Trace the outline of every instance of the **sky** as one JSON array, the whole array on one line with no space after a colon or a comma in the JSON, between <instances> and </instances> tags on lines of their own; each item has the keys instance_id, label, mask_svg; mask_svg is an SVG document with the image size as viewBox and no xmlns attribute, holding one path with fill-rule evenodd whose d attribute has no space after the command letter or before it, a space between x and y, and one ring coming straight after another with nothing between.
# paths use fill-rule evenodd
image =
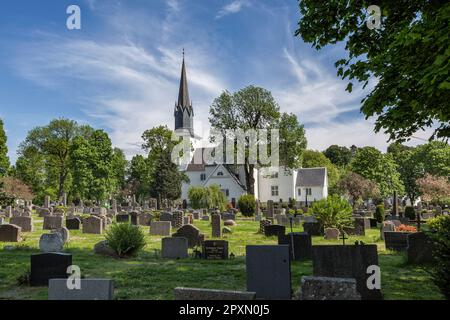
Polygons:
<instances>
[{"instance_id":1,"label":"sky","mask_svg":"<svg viewBox=\"0 0 450 320\"><path fill-rule=\"evenodd\" d=\"M337 77L334 62L346 56L343 43L317 51L294 35L300 16L296 0L63 0L6 0L1 2L0 19L0 117L3 121L8 138L9 156L14 164L18 146L32 128L48 124L52 119L64 117L107 131L115 147L123 149L128 157L141 152L141 135L147 129L160 125L174 126L173 110L178 93L183 47L185 51L189 90L195 113L194 124L197 135L207 134L209 128L208 115L210 104L225 90L233 92L249 85L261 86L271 91L282 112L294 113L305 126L309 149L322 150L333 144L348 146L373 146L385 151L387 146L387 135L373 133L374 119L366 120L360 112L360 101L369 92L358 87L350 94L345 91L347 82ZM81 30L67 30L67 7L74 4L81 8ZM415 136L427 139L430 134L423 131ZM408 144L412 145L424 142L414 138Z\"/></svg>"}]
</instances>

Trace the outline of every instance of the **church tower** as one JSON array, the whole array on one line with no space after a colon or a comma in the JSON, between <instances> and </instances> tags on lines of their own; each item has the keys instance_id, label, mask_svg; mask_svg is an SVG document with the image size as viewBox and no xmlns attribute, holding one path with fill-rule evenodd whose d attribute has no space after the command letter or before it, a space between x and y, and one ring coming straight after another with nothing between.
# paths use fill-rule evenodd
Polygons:
<instances>
[{"instance_id":1,"label":"church tower","mask_svg":"<svg viewBox=\"0 0 450 320\"><path fill-rule=\"evenodd\" d=\"M192 105L192 101L190 101L188 87L185 62L184 51L183 49L183 57L181 75L179 91L178 100L175 104L174 114L175 120L175 132L180 136L189 136L193 138L195 137L194 133L194 129L193 122L194 113Z\"/></svg>"}]
</instances>

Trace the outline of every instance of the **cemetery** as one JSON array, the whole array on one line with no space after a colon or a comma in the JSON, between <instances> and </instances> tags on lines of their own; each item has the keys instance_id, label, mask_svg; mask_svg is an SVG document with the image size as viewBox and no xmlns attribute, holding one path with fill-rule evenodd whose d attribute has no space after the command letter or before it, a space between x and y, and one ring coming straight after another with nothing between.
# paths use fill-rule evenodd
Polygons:
<instances>
[{"instance_id":1,"label":"cemetery","mask_svg":"<svg viewBox=\"0 0 450 320\"><path fill-rule=\"evenodd\" d=\"M312 300L335 299L339 300L442 299L442 295L432 281L426 269L433 263L430 238L423 232L394 231L406 229L397 216L389 217L391 221L403 227L384 232L384 241L379 234L383 232L383 223L373 227L357 220L367 220L375 213L367 209L363 218L353 216L352 221L364 231L344 233L337 229L337 236L326 236L327 228L317 228L310 234L303 226L314 223L321 224L320 214L312 215L314 204L308 214L291 214L282 209L277 219L271 218L272 206L278 207L278 203L261 204L260 219L246 216L234 209L223 212L215 210L170 209L158 210L145 205L137 210L118 206L116 214L106 213L98 208L60 207L60 213L55 214L55 209L49 206L50 214L40 218L41 207L29 205L32 226L25 230L13 224L25 209L16 207L17 217L8 217L4 210L0 210L3 220L0 230L0 272L3 276L0 285L0 299L98 300L125 299L167 299L196 300L253 299ZM108 245L108 230L141 230L142 242L135 253L119 252ZM67 290L66 281L71 275L66 272L72 264L80 268L83 291ZM381 288L367 288L366 282L370 275L367 271L370 266L379 266L381 273ZM229 224L232 233L221 233L225 221L221 217L227 216L234 211L235 224ZM127 209L145 217L133 224L122 216L128 215ZM393 241L387 234L400 235ZM416 222L411 220L408 224L412 230ZM426 219L421 227L426 229ZM406 233L406 245L402 242Z\"/></svg>"},{"instance_id":2,"label":"cemetery","mask_svg":"<svg viewBox=\"0 0 450 320\"><path fill-rule=\"evenodd\" d=\"M0 300L158 300L172 300L173 305L190 299L181 315L213 316L214 307L196 305L191 300L257 300L247 308L261 317L270 313L265 304L274 299L298 305L291 309L303 315L302 301L345 300L349 301L450 300L450 59L449 40L450 2L437 0L379 1L332 1L296 0L276 1L238 0L195 1L181 0L139 1L82 0L65 8L64 1L14 1L5 1L2 21L0 81ZM350 307L344 315L356 315ZM339 312L330 307L333 319ZM389 313L375 305L380 314Z\"/></svg>"}]
</instances>

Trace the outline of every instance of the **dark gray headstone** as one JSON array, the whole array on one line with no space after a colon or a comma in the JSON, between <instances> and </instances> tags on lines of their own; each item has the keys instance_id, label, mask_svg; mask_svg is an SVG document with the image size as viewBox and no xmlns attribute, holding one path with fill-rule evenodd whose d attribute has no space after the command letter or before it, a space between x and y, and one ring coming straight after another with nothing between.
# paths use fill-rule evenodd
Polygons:
<instances>
[{"instance_id":1,"label":"dark gray headstone","mask_svg":"<svg viewBox=\"0 0 450 320\"><path fill-rule=\"evenodd\" d=\"M188 224L190 225L185 225L178 229L177 232L172 235L174 237L184 237L188 239L188 242L189 248L193 248L193 247L201 245L204 239L204 235L200 233L199 229L193 225Z\"/></svg>"},{"instance_id":2,"label":"dark gray headstone","mask_svg":"<svg viewBox=\"0 0 450 320\"><path fill-rule=\"evenodd\" d=\"M319 236L323 235L324 231L322 226L321 226L319 222L304 222L303 224L304 232L306 232L312 236Z\"/></svg>"},{"instance_id":3,"label":"dark gray headstone","mask_svg":"<svg viewBox=\"0 0 450 320\"><path fill-rule=\"evenodd\" d=\"M204 259L211 260L221 260L228 259L228 241L224 240L207 240L203 242L202 251L202 256Z\"/></svg>"},{"instance_id":4,"label":"dark gray headstone","mask_svg":"<svg viewBox=\"0 0 450 320\"><path fill-rule=\"evenodd\" d=\"M188 258L188 239L183 237L167 237L162 239L162 245L161 254L162 258L173 259L177 259Z\"/></svg>"},{"instance_id":5,"label":"dark gray headstone","mask_svg":"<svg viewBox=\"0 0 450 320\"><path fill-rule=\"evenodd\" d=\"M67 268L72 265L72 255L64 253L44 253L40 254L31 254L31 271L30 282L32 286L47 286L49 279L59 278L66 279L68 276L67 272Z\"/></svg>"},{"instance_id":6,"label":"dark gray headstone","mask_svg":"<svg viewBox=\"0 0 450 320\"><path fill-rule=\"evenodd\" d=\"M268 237L272 236L276 236L277 237L280 235L284 235L286 230L286 228L285 226L277 225L269 225L264 227L264 235Z\"/></svg>"},{"instance_id":7,"label":"dark gray headstone","mask_svg":"<svg viewBox=\"0 0 450 320\"><path fill-rule=\"evenodd\" d=\"M74 289L70 290L67 286L67 279L49 279L48 300L113 300L114 286L113 280L107 279L80 279L80 289Z\"/></svg>"},{"instance_id":8,"label":"dark gray headstone","mask_svg":"<svg viewBox=\"0 0 450 320\"><path fill-rule=\"evenodd\" d=\"M21 228L18 226L11 224L4 224L0 225L0 242L19 242L21 239Z\"/></svg>"},{"instance_id":9,"label":"dark gray headstone","mask_svg":"<svg viewBox=\"0 0 450 320\"><path fill-rule=\"evenodd\" d=\"M389 231L385 231L384 233L385 245L386 249L396 251L404 251L406 250L408 245L407 240L409 233L407 232Z\"/></svg>"},{"instance_id":10,"label":"dark gray headstone","mask_svg":"<svg viewBox=\"0 0 450 320\"><path fill-rule=\"evenodd\" d=\"M421 232L416 232L408 234L407 239L407 259L409 263L423 264L430 263L434 263L433 252L433 244L431 240L425 233Z\"/></svg>"},{"instance_id":11,"label":"dark gray headstone","mask_svg":"<svg viewBox=\"0 0 450 320\"><path fill-rule=\"evenodd\" d=\"M311 235L305 232L303 233L289 233L285 235L278 235L278 245L289 245L289 250L291 258L297 261L311 260L312 256L312 244ZM292 244L294 247L294 251L292 251Z\"/></svg>"},{"instance_id":12,"label":"dark gray headstone","mask_svg":"<svg viewBox=\"0 0 450 320\"><path fill-rule=\"evenodd\" d=\"M247 291L256 292L256 297L262 299L291 299L291 275L290 270L289 245L250 245L246 247L246 263L247 285Z\"/></svg>"},{"instance_id":13,"label":"dark gray headstone","mask_svg":"<svg viewBox=\"0 0 450 320\"><path fill-rule=\"evenodd\" d=\"M125 214L121 213L121 214L116 215L116 222L119 223L128 223L130 220L130 216L129 214Z\"/></svg>"},{"instance_id":14,"label":"dark gray headstone","mask_svg":"<svg viewBox=\"0 0 450 320\"><path fill-rule=\"evenodd\" d=\"M372 265L379 266L378 262L377 245L318 245L313 247L313 275L317 277L325 277L352 278L356 279L358 292L361 294L362 299L367 300L381 299L381 290L376 289L370 290L367 285L367 279L371 274L367 274L367 268Z\"/></svg>"},{"instance_id":15,"label":"dark gray headstone","mask_svg":"<svg viewBox=\"0 0 450 320\"><path fill-rule=\"evenodd\" d=\"M356 280L352 278L316 277L304 276L306 277L302 277L299 295L299 300L361 300L361 296L357 290Z\"/></svg>"},{"instance_id":16,"label":"dark gray headstone","mask_svg":"<svg viewBox=\"0 0 450 320\"><path fill-rule=\"evenodd\" d=\"M75 218L67 218L66 221L66 228L70 230L79 230L80 228L81 223L81 219L77 217L73 217Z\"/></svg>"}]
</instances>

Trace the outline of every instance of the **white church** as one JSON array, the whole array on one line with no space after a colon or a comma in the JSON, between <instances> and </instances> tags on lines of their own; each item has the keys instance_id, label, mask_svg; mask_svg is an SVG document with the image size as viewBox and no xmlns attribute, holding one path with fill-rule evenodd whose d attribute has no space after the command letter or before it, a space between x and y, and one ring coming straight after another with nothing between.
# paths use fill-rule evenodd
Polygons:
<instances>
[{"instance_id":1,"label":"white church","mask_svg":"<svg viewBox=\"0 0 450 320\"><path fill-rule=\"evenodd\" d=\"M262 168L253 170L255 198L264 203L270 200L287 202L291 199L294 199L301 205L328 197L328 185L326 168L306 168L290 169L281 166L274 168ZM189 202L188 191L191 186L209 186L215 184L219 186L231 203L237 203L240 196L247 193L245 175L242 165L216 164L208 164L204 161L211 152L211 148L196 148L191 157L192 161L188 164L179 167L188 177L191 182L182 184L182 200ZM178 102L175 105L174 115L175 119L175 132L178 136L189 137L195 146L195 140L199 138L195 135L193 123L194 113L193 107L189 97L185 60L183 56Z\"/></svg>"}]
</instances>

